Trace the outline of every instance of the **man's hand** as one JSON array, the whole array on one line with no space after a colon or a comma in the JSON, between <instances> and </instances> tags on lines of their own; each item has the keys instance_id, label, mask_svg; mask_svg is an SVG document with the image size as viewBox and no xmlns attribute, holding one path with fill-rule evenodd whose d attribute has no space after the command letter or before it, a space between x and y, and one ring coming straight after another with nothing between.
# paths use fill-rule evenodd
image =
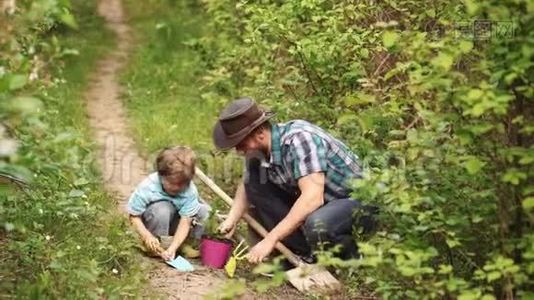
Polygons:
<instances>
[{"instance_id":1,"label":"man's hand","mask_svg":"<svg viewBox=\"0 0 534 300\"><path fill-rule=\"evenodd\" d=\"M262 262L273 250L275 246L276 243L277 242L267 238L265 238L257 244L251 249L247 255L247 258L249 262L257 264Z\"/></svg>"},{"instance_id":2,"label":"man's hand","mask_svg":"<svg viewBox=\"0 0 534 300\"><path fill-rule=\"evenodd\" d=\"M176 249L172 247L169 247L169 248L161 253L160 254L161 258L166 261L169 261L174 259L176 255Z\"/></svg>"},{"instance_id":3,"label":"man's hand","mask_svg":"<svg viewBox=\"0 0 534 300\"><path fill-rule=\"evenodd\" d=\"M231 238L234 233L236 229L236 222L232 221L232 220L228 218L225 220L219 225L218 230L220 232L224 234L225 234L225 238Z\"/></svg>"},{"instance_id":4,"label":"man's hand","mask_svg":"<svg viewBox=\"0 0 534 300\"><path fill-rule=\"evenodd\" d=\"M236 191L235 198L227 218L218 226L218 231L225 235L225 238L231 238L234 233L236 229L236 226L239 220L243 215L248 208L248 204L243 181L238 186Z\"/></svg>"},{"instance_id":5,"label":"man's hand","mask_svg":"<svg viewBox=\"0 0 534 300\"><path fill-rule=\"evenodd\" d=\"M158 239L151 234L149 233L142 237L143 241L148 248L155 253L158 253L158 249L160 248L160 243Z\"/></svg>"}]
</instances>

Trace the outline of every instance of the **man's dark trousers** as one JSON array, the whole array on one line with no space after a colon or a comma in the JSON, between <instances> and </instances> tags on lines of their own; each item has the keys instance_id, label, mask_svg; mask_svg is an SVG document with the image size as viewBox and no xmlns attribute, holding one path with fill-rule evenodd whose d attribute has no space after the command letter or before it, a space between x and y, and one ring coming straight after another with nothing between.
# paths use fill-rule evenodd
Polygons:
<instances>
[{"instance_id":1,"label":"man's dark trousers","mask_svg":"<svg viewBox=\"0 0 534 300\"><path fill-rule=\"evenodd\" d=\"M302 227L281 241L299 256L310 257L313 251L321 249L322 244L326 249L336 245L341 245L341 251L338 256L343 259L358 258L357 246L352 234L354 226L359 226L365 232L369 232L375 227L374 214L377 208L361 205L358 201L351 199L337 199L326 203L308 216ZM273 229L288 213L298 197L298 192L291 193L268 181L267 177L258 158L247 159L247 175L245 179L245 190L249 204L253 206L253 214L264 227L269 231ZM354 217L357 212L360 217Z\"/></svg>"}]
</instances>

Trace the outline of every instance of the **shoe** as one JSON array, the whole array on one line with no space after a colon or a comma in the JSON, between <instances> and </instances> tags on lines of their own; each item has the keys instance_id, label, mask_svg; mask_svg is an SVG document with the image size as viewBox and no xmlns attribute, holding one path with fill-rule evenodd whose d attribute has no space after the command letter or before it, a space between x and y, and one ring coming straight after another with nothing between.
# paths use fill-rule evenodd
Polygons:
<instances>
[{"instance_id":1,"label":"shoe","mask_svg":"<svg viewBox=\"0 0 534 300\"><path fill-rule=\"evenodd\" d=\"M310 254L308 255L299 255L299 258L304 262L310 264L314 264L318 262L317 258L314 254Z\"/></svg>"},{"instance_id":2,"label":"shoe","mask_svg":"<svg viewBox=\"0 0 534 300\"><path fill-rule=\"evenodd\" d=\"M200 256L200 252L192 247L191 245L185 243L179 248L178 252L186 258L197 258ZM160 240L160 244L163 249L168 249L168 248L171 244L174 237L172 236L161 236L159 238Z\"/></svg>"},{"instance_id":3,"label":"shoe","mask_svg":"<svg viewBox=\"0 0 534 300\"><path fill-rule=\"evenodd\" d=\"M191 246L187 244L185 244L181 246L179 250L182 255L186 258L196 258L200 257L200 251L195 249Z\"/></svg>"},{"instance_id":4,"label":"shoe","mask_svg":"<svg viewBox=\"0 0 534 300\"><path fill-rule=\"evenodd\" d=\"M317 263L317 259L315 255L312 254L304 256L300 255L297 256L302 260L302 262L309 264L313 264ZM297 266L295 266L286 258L284 258L284 259L280 261L280 265L283 271L288 271L295 268Z\"/></svg>"}]
</instances>

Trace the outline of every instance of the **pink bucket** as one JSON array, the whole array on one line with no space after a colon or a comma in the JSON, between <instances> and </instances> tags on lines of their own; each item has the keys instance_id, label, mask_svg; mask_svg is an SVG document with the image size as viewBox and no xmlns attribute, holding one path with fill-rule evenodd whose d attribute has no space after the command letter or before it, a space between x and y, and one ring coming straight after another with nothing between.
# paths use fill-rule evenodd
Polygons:
<instances>
[{"instance_id":1,"label":"pink bucket","mask_svg":"<svg viewBox=\"0 0 534 300\"><path fill-rule=\"evenodd\" d=\"M224 240L216 239L212 239L208 237L203 237L201 241L200 248L200 252L202 264L206 266L220 269L223 268L227 261L230 256L233 244L231 240L226 239Z\"/></svg>"}]
</instances>

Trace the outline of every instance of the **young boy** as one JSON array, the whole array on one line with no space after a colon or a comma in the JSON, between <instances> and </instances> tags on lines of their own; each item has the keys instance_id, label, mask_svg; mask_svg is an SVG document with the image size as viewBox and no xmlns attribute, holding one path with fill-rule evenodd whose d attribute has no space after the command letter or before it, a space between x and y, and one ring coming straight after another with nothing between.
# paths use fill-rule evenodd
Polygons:
<instances>
[{"instance_id":1,"label":"young boy","mask_svg":"<svg viewBox=\"0 0 534 300\"><path fill-rule=\"evenodd\" d=\"M178 250L189 234L194 238L199 239L203 231L202 223L208 218L211 208L200 199L196 186L192 181L195 171L195 154L189 147L178 146L170 148L165 148L158 155L156 161L156 171L141 182L131 196L128 203L128 210L131 222L147 247L166 261L174 259ZM166 249L161 248L160 240L172 235L172 241Z\"/></svg>"}]
</instances>

